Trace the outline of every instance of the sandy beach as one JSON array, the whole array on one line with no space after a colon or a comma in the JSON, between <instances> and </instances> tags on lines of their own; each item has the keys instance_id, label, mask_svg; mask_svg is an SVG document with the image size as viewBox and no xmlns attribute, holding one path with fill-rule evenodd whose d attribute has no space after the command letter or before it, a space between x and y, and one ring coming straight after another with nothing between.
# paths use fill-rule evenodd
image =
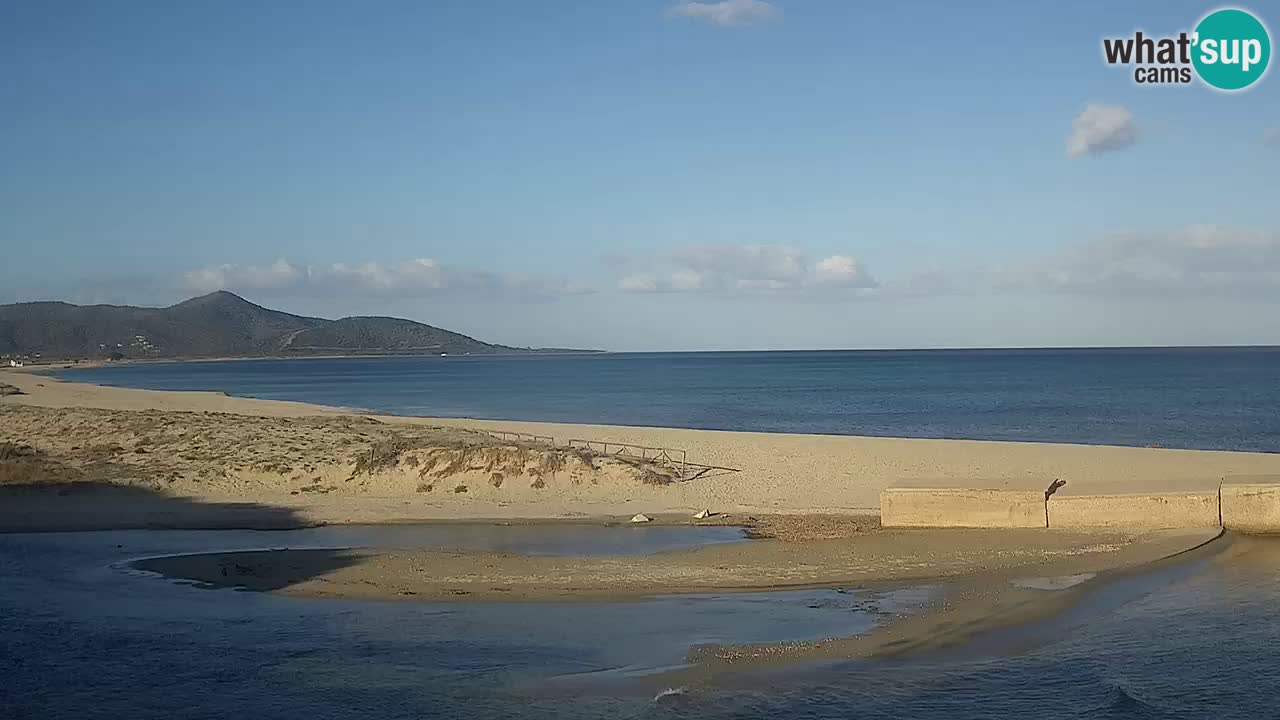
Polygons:
<instances>
[{"instance_id":1,"label":"sandy beach","mask_svg":"<svg viewBox=\"0 0 1280 720\"><path fill-rule=\"evenodd\" d=\"M802 435L358 415L344 410L296 403L230 397L219 393L154 391L92 386L29 373L5 372L0 377L26 394L0 398L5 419L0 440L30 444L53 453L85 454L87 448L121 448L109 460L69 456L58 461L83 468L83 479L217 501L254 501L292 509L307 522L407 521L416 519L628 517L634 513L688 515L703 509L724 513L771 514L864 514L878 512L880 491L897 483L922 481L1043 488L1056 478L1067 482L1062 494L1111 494L1214 489L1223 476L1280 474L1280 454L1052 444ZM645 483L636 468L583 472L545 472L563 462L582 470L575 459L537 447L488 442L475 434L448 436L448 429L521 432L553 437L558 445L573 439L619 442L684 450L690 461L727 468L684 483ZM382 443L413 449L352 481L359 456ZM498 447L483 458L460 458L467 442ZM532 453L544 467L520 465ZM500 484L492 476L499 464L507 469ZM424 473L428 453L436 457L436 467ZM162 463L166 477L153 477Z\"/></svg>"}]
</instances>

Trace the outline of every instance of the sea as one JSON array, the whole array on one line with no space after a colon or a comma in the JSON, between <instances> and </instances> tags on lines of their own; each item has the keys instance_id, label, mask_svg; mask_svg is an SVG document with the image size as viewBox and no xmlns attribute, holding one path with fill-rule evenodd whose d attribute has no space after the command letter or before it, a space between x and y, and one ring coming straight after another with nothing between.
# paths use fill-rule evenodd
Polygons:
<instances>
[{"instance_id":1,"label":"sea","mask_svg":"<svg viewBox=\"0 0 1280 720\"><path fill-rule=\"evenodd\" d=\"M343 358L133 364L64 371L65 379L117 386L172 390L213 390L239 396L298 401L404 415L797 433L1054 442L1280 452L1280 348L1254 348L1171 348L667 353L564 355Z\"/></svg>"}]
</instances>

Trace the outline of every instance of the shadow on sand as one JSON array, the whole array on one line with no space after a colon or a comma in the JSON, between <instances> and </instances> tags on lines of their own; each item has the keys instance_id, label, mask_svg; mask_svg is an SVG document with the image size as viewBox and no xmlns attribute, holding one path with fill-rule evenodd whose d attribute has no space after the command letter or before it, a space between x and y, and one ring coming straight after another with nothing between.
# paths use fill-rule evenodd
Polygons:
<instances>
[{"instance_id":1,"label":"shadow on sand","mask_svg":"<svg viewBox=\"0 0 1280 720\"><path fill-rule=\"evenodd\" d=\"M253 502L227 502L177 496L145 488L90 482L20 484L0 486L0 532L46 532L133 529L255 529L266 530L291 529L313 525L291 509Z\"/></svg>"},{"instance_id":2,"label":"shadow on sand","mask_svg":"<svg viewBox=\"0 0 1280 720\"><path fill-rule=\"evenodd\" d=\"M313 526L292 509L253 502L225 502L169 495L149 489L88 482L0 485L0 533L22 533L122 530L285 530ZM348 549L285 551L216 552L213 546L210 554L177 555L138 561L134 566L170 577L196 580L209 587L236 587L264 591L278 590L363 561L368 556ZM267 538L263 545L276 544Z\"/></svg>"}]
</instances>

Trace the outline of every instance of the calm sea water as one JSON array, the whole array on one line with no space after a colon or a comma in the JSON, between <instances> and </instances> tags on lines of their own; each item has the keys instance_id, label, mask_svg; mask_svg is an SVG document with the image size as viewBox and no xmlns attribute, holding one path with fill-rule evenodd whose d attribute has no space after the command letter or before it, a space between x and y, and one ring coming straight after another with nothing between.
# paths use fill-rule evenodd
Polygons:
<instances>
[{"instance_id":1,"label":"calm sea water","mask_svg":"<svg viewBox=\"0 0 1280 720\"><path fill-rule=\"evenodd\" d=\"M673 353L516 357L438 357L290 360L131 365L65 372L66 378L127 387L216 390L236 395L353 407L394 414L780 432L1064 442L1280 452L1280 348L1235 349L1145 349Z\"/></svg>"},{"instance_id":2,"label":"calm sea water","mask_svg":"<svg viewBox=\"0 0 1280 720\"><path fill-rule=\"evenodd\" d=\"M203 590L127 570L129 559L153 554L344 541L344 528L331 528L325 537L240 531L138 531L0 536L0 717L13 720L72 718L387 718L865 718L1102 720L1112 718L1268 718L1280 707L1280 615L1280 540L1245 538L1228 560L1213 557L1107 586L1073 610L1049 622L1021 629L1001 642L920 659L786 666L726 676L669 695L646 676L681 663L689 645L697 642L780 641L864 632L888 612L901 611L913 592L815 591L689 596L613 604L353 602ZM359 529L348 540L377 543L377 530Z\"/></svg>"}]
</instances>

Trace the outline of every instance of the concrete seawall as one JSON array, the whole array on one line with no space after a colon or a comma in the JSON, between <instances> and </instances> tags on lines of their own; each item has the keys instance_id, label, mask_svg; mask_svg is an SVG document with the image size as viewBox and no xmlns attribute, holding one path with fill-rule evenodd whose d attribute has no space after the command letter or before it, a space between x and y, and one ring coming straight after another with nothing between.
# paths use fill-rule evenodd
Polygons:
<instances>
[{"instance_id":1,"label":"concrete seawall","mask_svg":"<svg viewBox=\"0 0 1280 720\"><path fill-rule=\"evenodd\" d=\"M882 524L886 527L1047 528L1105 528L1154 529L1220 527L1250 533L1280 533L1280 475L1239 476L1173 483L1175 489L1152 488L1149 492L1109 493L1073 493L1068 486L1048 495L1049 481L975 481L961 488L955 482L910 481L887 488L881 495Z\"/></svg>"},{"instance_id":2,"label":"concrete seawall","mask_svg":"<svg viewBox=\"0 0 1280 720\"><path fill-rule=\"evenodd\" d=\"M1280 533L1280 474L1259 476L1227 476L1220 487L1220 507L1223 526L1244 532L1263 533Z\"/></svg>"},{"instance_id":3,"label":"concrete seawall","mask_svg":"<svg viewBox=\"0 0 1280 720\"><path fill-rule=\"evenodd\" d=\"M902 486L883 491L881 498L881 522L885 527L1014 528L1046 528L1046 520L1043 491L999 488L910 487Z\"/></svg>"},{"instance_id":4,"label":"concrete seawall","mask_svg":"<svg viewBox=\"0 0 1280 720\"><path fill-rule=\"evenodd\" d=\"M1220 525L1218 492L1214 491L1205 492L1093 495L1050 497L1046 503L1049 527L1064 528L1087 528L1091 527L1153 529L1214 527Z\"/></svg>"}]
</instances>

